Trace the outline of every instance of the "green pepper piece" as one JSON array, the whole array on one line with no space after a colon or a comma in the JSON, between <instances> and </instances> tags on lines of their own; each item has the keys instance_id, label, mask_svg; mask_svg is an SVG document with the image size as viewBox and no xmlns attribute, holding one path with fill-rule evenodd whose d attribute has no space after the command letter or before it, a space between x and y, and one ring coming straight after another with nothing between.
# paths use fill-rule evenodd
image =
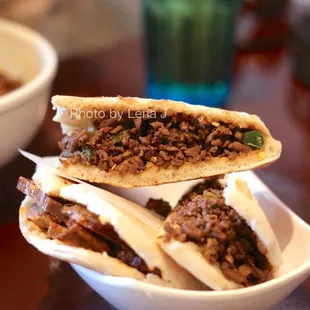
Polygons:
<instances>
[{"instance_id":1,"label":"green pepper piece","mask_svg":"<svg viewBox=\"0 0 310 310\"><path fill-rule=\"evenodd\" d=\"M88 161L90 162L92 160L93 156L93 150L89 148L88 148L84 150L85 155Z\"/></svg>"},{"instance_id":2,"label":"green pepper piece","mask_svg":"<svg viewBox=\"0 0 310 310\"><path fill-rule=\"evenodd\" d=\"M243 136L243 140L242 140L245 145L249 146L253 149L260 149L264 144L264 138L261 132L257 130L253 130L251 131L245 132Z\"/></svg>"},{"instance_id":3,"label":"green pepper piece","mask_svg":"<svg viewBox=\"0 0 310 310\"><path fill-rule=\"evenodd\" d=\"M215 203L216 204L211 205L211 208L214 209L218 208L219 206L219 205Z\"/></svg>"},{"instance_id":4,"label":"green pepper piece","mask_svg":"<svg viewBox=\"0 0 310 310\"><path fill-rule=\"evenodd\" d=\"M208 198L215 198L216 196L217 195L213 193L208 191L209 190L204 190L203 193L204 196Z\"/></svg>"},{"instance_id":5,"label":"green pepper piece","mask_svg":"<svg viewBox=\"0 0 310 310\"><path fill-rule=\"evenodd\" d=\"M114 142L114 144L121 143L123 136L122 132L121 132L117 134L112 137Z\"/></svg>"},{"instance_id":6,"label":"green pepper piece","mask_svg":"<svg viewBox=\"0 0 310 310\"><path fill-rule=\"evenodd\" d=\"M126 120L124 123L124 127L126 130L124 131L127 131L133 128L135 128L134 122L132 121Z\"/></svg>"},{"instance_id":7,"label":"green pepper piece","mask_svg":"<svg viewBox=\"0 0 310 310\"><path fill-rule=\"evenodd\" d=\"M88 126L88 132L90 135L94 135L96 130L94 126L90 126L89 128Z\"/></svg>"}]
</instances>

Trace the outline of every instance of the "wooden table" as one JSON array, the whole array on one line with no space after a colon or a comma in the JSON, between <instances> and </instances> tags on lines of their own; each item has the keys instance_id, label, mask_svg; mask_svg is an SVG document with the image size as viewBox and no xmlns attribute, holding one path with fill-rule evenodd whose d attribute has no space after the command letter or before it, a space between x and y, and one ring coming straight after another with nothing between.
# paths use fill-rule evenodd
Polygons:
<instances>
[{"instance_id":1,"label":"wooden table","mask_svg":"<svg viewBox=\"0 0 310 310\"><path fill-rule=\"evenodd\" d=\"M236 76L233 94L227 108L258 114L272 131L273 135L283 143L283 154L278 162L257 172L272 190L300 216L309 223L310 221L310 92L291 82L291 58L285 49L268 53L239 53L236 62ZM63 263L45 256L26 243L19 231L17 221L19 204L23 197L15 188L17 178L21 175L30 177L35 166L25 159L19 156L0 170L0 185L1 225L0 231L1 245L0 265L1 271L1 288L0 309L21 310L36 309L108 309L109 305L85 284L76 274L67 263ZM143 96L143 73L142 54L140 40L125 43L97 54L77 59L68 60L60 64L59 72L54 85L53 94L65 94L87 96L106 95ZM59 126L51 121L53 112L49 106L43 126L27 150L42 156L58 154L57 143L61 135ZM309 309L310 301L310 282L306 281L276 309Z\"/></svg>"}]
</instances>

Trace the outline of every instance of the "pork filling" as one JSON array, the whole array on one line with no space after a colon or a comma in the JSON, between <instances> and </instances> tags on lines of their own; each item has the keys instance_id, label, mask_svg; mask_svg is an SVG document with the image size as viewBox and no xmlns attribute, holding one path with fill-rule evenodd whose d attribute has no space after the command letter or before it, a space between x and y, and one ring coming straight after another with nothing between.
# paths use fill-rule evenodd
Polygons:
<instances>
[{"instance_id":1,"label":"pork filling","mask_svg":"<svg viewBox=\"0 0 310 310\"><path fill-rule=\"evenodd\" d=\"M219 266L221 270L226 278L244 286L250 286L264 282L271 279L271 266L266 257L263 249L259 248L258 240L255 234L242 218L238 214L235 210L225 204L223 196L223 189L216 179L211 179L197 186L189 193L183 197L165 222L163 227L167 233L168 241L172 238L182 242L191 241L198 245L205 259L211 264Z\"/></svg>"},{"instance_id":2,"label":"pork filling","mask_svg":"<svg viewBox=\"0 0 310 310\"><path fill-rule=\"evenodd\" d=\"M243 153L248 153L263 146L264 142L262 134L253 128L241 128L237 125L220 122L210 122L205 116L196 117L180 113L172 116L156 113L155 117L136 118L128 113L123 113L122 118L97 119L89 129L76 129L70 135L66 135L59 144L61 151L60 158L64 165L71 163L79 163L83 165L96 165L99 169L107 171L113 170L123 173L138 173L143 171L149 162L161 168L179 167L188 162L194 162L206 161L214 157L226 157L233 160Z\"/></svg>"},{"instance_id":3,"label":"pork filling","mask_svg":"<svg viewBox=\"0 0 310 310\"><path fill-rule=\"evenodd\" d=\"M144 260L133 251L118 235L111 224L103 224L99 221L98 216L88 211L86 207L82 205L73 203L69 201L49 197L40 190L34 182L28 179L21 177L18 183L17 188L25 194L31 197L36 203L26 208L26 215L28 219L33 222L45 232L46 232L49 238L59 240L68 245L91 250L97 252L107 252L109 256L119 259L126 264L137 269L144 274L151 273L161 276L161 271L157 268L150 270Z\"/></svg>"}]
</instances>

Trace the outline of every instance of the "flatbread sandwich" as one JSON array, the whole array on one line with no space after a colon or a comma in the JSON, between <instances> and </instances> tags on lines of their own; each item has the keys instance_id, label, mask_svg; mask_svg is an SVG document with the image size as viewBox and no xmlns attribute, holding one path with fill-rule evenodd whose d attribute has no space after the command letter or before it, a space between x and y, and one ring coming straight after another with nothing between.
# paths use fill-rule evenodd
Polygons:
<instances>
[{"instance_id":1,"label":"flatbread sandwich","mask_svg":"<svg viewBox=\"0 0 310 310\"><path fill-rule=\"evenodd\" d=\"M17 188L27 195L21 205L19 218L21 231L26 240L43 253L65 261L72 262L108 275L132 278L141 281L158 285L183 289L200 289L204 286L185 270L177 265L157 244L156 239L162 221L147 210L127 200L87 184L76 184L68 180L59 177L47 170L41 170L34 175L32 180L22 177L19 180ZM148 212L144 221L134 215L136 213L143 217L143 212ZM127 212L123 210L131 210L135 212ZM122 208L118 207L122 203Z\"/></svg>"},{"instance_id":2,"label":"flatbread sandwich","mask_svg":"<svg viewBox=\"0 0 310 310\"><path fill-rule=\"evenodd\" d=\"M264 213L249 190L246 183L233 174L221 179L217 177L211 178L197 185L181 199L165 221L158 237L159 244L178 264L186 269L206 285L214 290L225 290L251 286L265 282L275 277L278 269L282 262L281 251L276 238Z\"/></svg>"},{"instance_id":3,"label":"flatbread sandwich","mask_svg":"<svg viewBox=\"0 0 310 310\"><path fill-rule=\"evenodd\" d=\"M63 139L59 143L61 153L56 168L56 173L68 177L72 177L91 182L101 183L130 188L156 185L160 184L201 178L260 167L270 164L279 158L281 151L281 143L273 139L269 131L261 120L257 116L239 112L235 112L200 106L195 106L176 101L121 97L112 98L108 97L87 98L64 96L54 96L52 100L53 106L57 111L53 121L60 122L64 135Z\"/></svg>"}]
</instances>

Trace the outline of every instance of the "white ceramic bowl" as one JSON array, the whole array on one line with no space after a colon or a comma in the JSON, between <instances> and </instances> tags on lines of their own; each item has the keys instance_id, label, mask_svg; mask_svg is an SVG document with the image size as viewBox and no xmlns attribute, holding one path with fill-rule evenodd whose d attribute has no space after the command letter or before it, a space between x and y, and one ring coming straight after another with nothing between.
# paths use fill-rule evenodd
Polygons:
<instances>
[{"instance_id":1,"label":"white ceramic bowl","mask_svg":"<svg viewBox=\"0 0 310 310\"><path fill-rule=\"evenodd\" d=\"M55 76L57 67L57 56L55 50L46 39L36 32L26 27L10 21L0 18L0 71L11 76L22 80L25 84L19 88L0 97L0 167L17 154L17 148L25 147L30 141L37 131L43 120L50 95L51 85Z\"/></svg>"},{"instance_id":2,"label":"white ceramic bowl","mask_svg":"<svg viewBox=\"0 0 310 310\"><path fill-rule=\"evenodd\" d=\"M176 309L181 310L220 310L224 309L237 310L259 310L268 309L278 304L306 279L310 272L310 227L279 200L261 181L253 172L244 172L239 174L249 185L267 216L279 241L283 256L283 264L280 269L278 277L268 282L249 288L227 291L187 291L165 288L143 283L127 278L120 278L104 275L77 265L72 265L79 275L100 295L119 310L153 310L157 309L164 310ZM170 202L175 203L189 187L193 182L180 183L130 190L117 188L113 190L126 198L131 199L144 204L149 197L161 197Z\"/></svg>"}]
</instances>

